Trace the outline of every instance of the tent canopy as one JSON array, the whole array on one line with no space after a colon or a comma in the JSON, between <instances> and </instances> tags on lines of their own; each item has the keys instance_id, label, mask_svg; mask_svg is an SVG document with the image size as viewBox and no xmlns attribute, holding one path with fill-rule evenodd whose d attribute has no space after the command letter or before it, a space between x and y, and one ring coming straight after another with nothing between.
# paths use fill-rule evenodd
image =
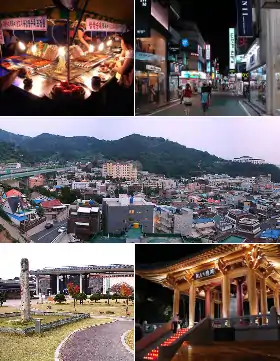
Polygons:
<instances>
[{"instance_id":1,"label":"tent canopy","mask_svg":"<svg viewBox=\"0 0 280 361\"><path fill-rule=\"evenodd\" d=\"M134 0L123 0L119 3L116 2L116 0L90 0L85 11L91 13L96 13L102 16L115 19L127 24L132 23L134 18ZM16 13L32 11L37 10L42 10L45 8L54 6L53 1L51 0L24 0L16 1L14 0L8 1L0 0L0 14L11 13ZM80 10L81 10L85 1L80 1L79 6Z\"/></svg>"}]
</instances>

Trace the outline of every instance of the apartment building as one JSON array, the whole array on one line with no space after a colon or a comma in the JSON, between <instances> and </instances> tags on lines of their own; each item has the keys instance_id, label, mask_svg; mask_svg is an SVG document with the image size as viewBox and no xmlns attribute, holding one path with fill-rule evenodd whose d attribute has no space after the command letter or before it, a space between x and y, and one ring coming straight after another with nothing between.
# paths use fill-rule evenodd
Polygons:
<instances>
[{"instance_id":1,"label":"apartment building","mask_svg":"<svg viewBox=\"0 0 280 361\"><path fill-rule=\"evenodd\" d=\"M174 207L166 206L160 206L155 209L154 226L155 233L180 234L183 236L189 236L192 232L193 215L193 211L187 208L183 208L179 210Z\"/></svg>"},{"instance_id":2,"label":"apartment building","mask_svg":"<svg viewBox=\"0 0 280 361\"><path fill-rule=\"evenodd\" d=\"M104 198L102 205L102 218L104 232L107 234L120 234L124 232L129 228L135 223L139 223L144 233L153 233L153 217L154 205L151 203L144 200L144 198L136 197L130 197L126 195L120 195L119 198Z\"/></svg>"},{"instance_id":3,"label":"apartment building","mask_svg":"<svg viewBox=\"0 0 280 361\"><path fill-rule=\"evenodd\" d=\"M102 169L102 174L103 178L108 176L114 178L112 179L120 178L124 178L130 180L136 180L137 178L137 169L134 164L130 162L124 163L118 163L108 162L103 164Z\"/></svg>"},{"instance_id":4,"label":"apartment building","mask_svg":"<svg viewBox=\"0 0 280 361\"><path fill-rule=\"evenodd\" d=\"M83 182L72 182L72 190L84 190L90 188L89 184L91 183L85 181Z\"/></svg>"},{"instance_id":5,"label":"apartment building","mask_svg":"<svg viewBox=\"0 0 280 361\"><path fill-rule=\"evenodd\" d=\"M39 175L37 176L29 177L28 181L29 187L29 188L33 189L32 188L36 187L43 186L45 182L45 179L43 175Z\"/></svg>"}]
</instances>

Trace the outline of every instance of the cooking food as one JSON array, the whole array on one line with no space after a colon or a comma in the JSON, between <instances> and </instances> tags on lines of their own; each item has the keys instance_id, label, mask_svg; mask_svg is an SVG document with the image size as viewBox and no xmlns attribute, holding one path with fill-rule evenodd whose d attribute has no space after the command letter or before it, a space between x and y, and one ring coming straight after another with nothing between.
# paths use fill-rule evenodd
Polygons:
<instances>
[{"instance_id":1,"label":"cooking food","mask_svg":"<svg viewBox=\"0 0 280 361\"><path fill-rule=\"evenodd\" d=\"M107 73L111 70L109 68L103 65L99 67L99 71L103 73Z\"/></svg>"},{"instance_id":2,"label":"cooking food","mask_svg":"<svg viewBox=\"0 0 280 361\"><path fill-rule=\"evenodd\" d=\"M80 47L76 45L74 45L70 47L70 59L74 59L83 57L84 53Z\"/></svg>"},{"instance_id":3,"label":"cooking food","mask_svg":"<svg viewBox=\"0 0 280 361\"><path fill-rule=\"evenodd\" d=\"M66 81L67 79L67 68L59 70L57 67L59 65L55 64L48 65L50 66L37 69L37 73L60 81ZM82 69L73 67L73 63L70 66L70 80L71 80L85 73L85 69Z\"/></svg>"},{"instance_id":4,"label":"cooking food","mask_svg":"<svg viewBox=\"0 0 280 361\"><path fill-rule=\"evenodd\" d=\"M54 86L51 93L51 97L56 100L61 100L65 101L70 100L68 101L79 100L84 100L85 96L85 89L81 86L80 86L73 84L69 84L66 82L61 82L61 83Z\"/></svg>"},{"instance_id":5,"label":"cooking food","mask_svg":"<svg viewBox=\"0 0 280 361\"><path fill-rule=\"evenodd\" d=\"M33 57L29 57L25 59L24 58L23 63L33 68L42 67L47 65L51 63L49 60L43 59Z\"/></svg>"},{"instance_id":6,"label":"cooking food","mask_svg":"<svg viewBox=\"0 0 280 361\"><path fill-rule=\"evenodd\" d=\"M55 45L48 45L48 46L43 54L43 59L45 59L51 61L51 62L55 60L58 56L58 47Z\"/></svg>"}]
</instances>

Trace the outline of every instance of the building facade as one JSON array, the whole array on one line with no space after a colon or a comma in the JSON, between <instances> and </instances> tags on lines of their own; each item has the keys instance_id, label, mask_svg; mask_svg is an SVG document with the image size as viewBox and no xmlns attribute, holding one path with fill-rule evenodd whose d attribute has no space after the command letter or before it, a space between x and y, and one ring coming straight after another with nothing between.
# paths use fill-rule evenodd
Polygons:
<instances>
[{"instance_id":1,"label":"building facade","mask_svg":"<svg viewBox=\"0 0 280 361\"><path fill-rule=\"evenodd\" d=\"M129 197L126 195L120 195L119 198L104 198L102 205L102 222L103 226L104 234L121 234L125 232L135 223L139 223L144 233L153 233L153 220L154 204L147 202L142 198L133 197Z\"/></svg>"},{"instance_id":2,"label":"building facade","mask_svg":"<svg viewBox=\"0 0 280 361\"><path fill-rule=\"evenodd\" d=\"M105 177L112 177L113 179L120 178L124 178L130 180L136 180L137 178L137 168L134 164L130 162L124 163L119 163L107 162L102 165L102 176Z\"/></svg>"},{"instance_id":3,"label":"building facade","mask_svg":"<svg viewBox=\"0 0 280 361\"><path fill-rule=\"evenodd\" d=\"M272 299L278 314L280 313L279 285L280 277L278 272L279 266L279 246L271 244L261 245L231 245L227 244L210 248L193 257L189 257L172 264L152 269L136 268L136 274L144 278L157 283L174 291L173 304L173 315L178 314L180 310L180 294L187 294L189 301L188 324L191 329L197 321L195 310L197 298L205 301L204 316L214 319L227 319L245 316L244 302L249 302L249 315L256 316L260 313L266 316L268 312L268 299ZM262 323L267 324L267 317L263 317Z\"/></svg>"}]
</instances>

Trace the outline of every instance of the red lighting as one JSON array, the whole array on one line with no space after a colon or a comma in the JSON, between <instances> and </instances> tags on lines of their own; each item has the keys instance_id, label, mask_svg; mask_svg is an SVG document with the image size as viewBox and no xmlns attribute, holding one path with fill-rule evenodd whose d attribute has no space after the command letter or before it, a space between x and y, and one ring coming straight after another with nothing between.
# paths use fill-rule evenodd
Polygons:
<instances>
[{"instance_id":1,"label":"red lighting","mask_svg":"<svg viewBox=\"0 0 280 361\"><path fill-rule=\"evenodd\" d=\"M188 328L185 328L178 330L176 334L173 335L163 342L160 346L165 347L165 346L169 346L177 340L188 332ZM146 360L156 361L158 358L159 352L159 348L157 347L147 354L144 358Z\"/></svg>"}]
</instances>

